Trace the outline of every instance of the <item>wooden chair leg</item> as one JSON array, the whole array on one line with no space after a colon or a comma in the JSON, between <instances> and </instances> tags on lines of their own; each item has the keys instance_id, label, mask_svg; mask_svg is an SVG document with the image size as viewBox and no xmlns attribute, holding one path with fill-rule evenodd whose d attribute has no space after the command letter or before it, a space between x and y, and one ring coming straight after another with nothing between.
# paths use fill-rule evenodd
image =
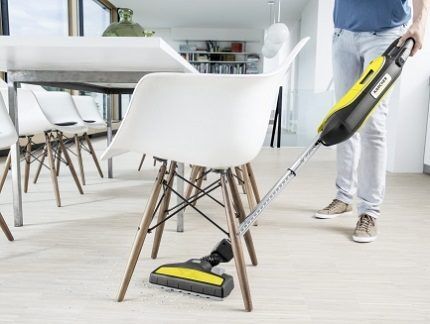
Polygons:
<instances>
[{"instance_id":1,"label":"wooden chair leg","mask_svg":"<svg viewBox=\"0 0 430 324\"><path fill-rule=\"evenodd\" d=\"M165 220L168 212L167 211L169 207L172 191L169 187L172 187L177 163L172 161L170 165L169 172L169 176L167 181L168 187L166 191L162 202L161 203L158 215L157 224ZM162 237L164 231L165 223L162 223L156 228L156 232L154 238L153 247L151 256L153 260L157 258L160 245Z\"/></svg>"},{"instance_id":2,"label":"wooden chair leg","mask_svg":"<svg viewBox=\"0 0 430 324\"><path fill-rule=\"evenodd\" d=\"M242 203L239 192L234 179L232 171L228 169L227 176L232 197L234 208L238 214L239 223L245 219L246 215L245 210ZM244 238L250 258L253 265L256 266L258 262L250 230L244 236Z\"/></svg>"},{"instance_id":3,"label":"wooden chair leg","mask_svg":"<svg viewBox=\"0 0 430 324\"><path fill-rule=\"evenodd\" d=\"M246 166L246 165L241 166L241 167L243 178L245 188L246 192L246 196L248 201L249 209L252 210L254 209L256 205L255 198L252 191L251 181L250 181L248 172Z\"/></svg>"},{"instance_id":4,"label":"wooden chair leg","mask_svg":"<svg viewBox=\"0 0 430 324\"><path fill-rule=\"evenodd\" d=\"M31 157L32 146L31 143L31 137L29 137L28 136L27 141L25 156L25 161L24 180L24 187L23 189L24 193L28 193L29 177L30 173Z\"/></svg>"},{"instance_id":5,"label":"wooden chair leg","mask_svg":"<svg viewBox=\"0 0 430 324\"><path fill-rule=\"evenodd\" d=\"M50 168L51 179L53 186L54 191L57 205L59 207L61 207L61 201L59 189L58 184L58 180L54 164L55 163L51 144L51 140L50 136L46 133L45 132L46 150L47 150L48 160Z\"/></svg>"},{"instance_id":6,"label":"wooden chair leg","mask_svg":"<svg viewBox=\"0 0 430 324\"><path fill-rule=\"evenodd\" d=\"M104 176L102 171L96 154L91 141L87 133L85 133L84 136L89 149L95 165L99 174L99 175L102 179Z\"/></svg>"},{"instance_id":7,"label":"wooden chair leg","mask_svg":"<svg viewBox=\"0 0 430 324\"><path fill-rule=\"evenodd\" d=\"M206 168L200 166L196 177L196 184L195 184L197 188L194 188L194 194L198 194L199 192L198 188L201 189L204 178L204 175L206 171ZM197 202L197 200L195 200L192 204L192 206L196 206Z\"/></svg>"},{"instance_id":8,"label":"wooden chair leg","mask_svg":"<svg viewBox=\"0 0 430 324\"><path fill-rule=\"evenodd\" d=\"M43 164L46 158L48 153L47 152L47 146L45 143L45 146L43 150L43 153L42 158L38 166L33 182L35 184L37 183L41 170L43 166Z\"/></svg>"},{"instance_id":9,"label":"wooden chair leg","mask_svg":"<svg viewBox=\"0 0 430 324\"><path fill-rule=\"evenodd\" d=\"M137 262L149 228L157 202L165 175L166 171L166 166L164 162L159 170L158 174L156 179L145 211L138 228L137 229L137 233L134 241L129 259L127 263L126 269L120 288L117 300L120 302L123 301L126 292Z\"/></svg>"},{"instance_id":10,"label":"wooden chair leg","mask_svg":"<svg viewBox=\"0 0 430 324\"><path fill-rule=\"evenodd\" d=\"M66 160L66 161L71 173L77 187L81 195L82 194L84 193L78 178L74 167L63 141L63 134L61 133L60 132L58 138L60 145L61 149Z\"/></svg>"},{"instance_id":11,"label":"wooden chair leg","mask_svg":"<svg viewBox=\"0 0 430 324\"><path fill-rule=\"evenodd\" d=\"M197 175L199 168L198 166L192 166L191 174L190 177L189 182L193 184L195 183L197 176ZM184 197L187 199L189 199L190 198L194 188L191 184L188 184Z\"/></svg>"},{"instance_id":12,"label":"wooden chair leg","mask_svg":"<svg viewBox=\"0 0 430 324\"><path fill-rule=\"evenodd\" d=\"M7 225L1 213L0 214L0 226L8 240L10 241L14 241L14 238Z\"/></svg>"},{"instance_id":13,"label":"wooden chair leg","mask_svg":"<svg viewBox=\"0 0 430 324\"><path fill-rule=\"evenodd\" d=\"M81 177L82 185L85 185L86 184L85 179L84 169L82 157L81 146L80 140L78 135L76 134L75 133L74 138L75 143L78 162L79 168Z\"/></svg>"},{"instance_id":14,"label":"wooden chair leg","mask_svg":"<svg viewBox=\"0 0 430 324\"><path fill-rule=\"evenodd\" d=\"M57 155L55 160L56 160L55 172L57 175L58 178L60 176L61 160L61 147L58 141L57 146Z\"/></svg>"},{"instance_id":15,"label":"wooden chair leg","mask_svg":"<svg viewBox=\"0 0 430 324\"><path fill-rule=\"evenodd\" d=\"M143 154L143 155L140 162L138 169L138 171L141 171L144 161L146 157L146 154Z\"/></svg>"},{"instance_id":16,"label":"wooden chair leg","mask_svg":"<svg viewBox=\"0 0 430 324\"><path fill-rule=\"evenodd\" d=\"M239 283L245 308L246 311L252 311L252 302L250 290L247 275L244 259L243 251L240 238L236 224L231 200L231 196L228 189L228 179L226 173L221 173L221 181L222 193L225 206L226 217L227 221L230 238L232 245L233 252L236 269Z\"/></svg>"},{"instance_id":17,"label":"wooden chair leg","mask_svg":"<svg viewBox=\"0 0 430 324\"><path fill-rule=\"evenodd\" d=\"M241 168L237 167L235 167L235 173L237 178L237 182L239 186L240 185L242 189L242 191L245 195L246 192L243 179L242 172Z\"/></svg>"},{"instance_id":18,"label":"wooden chair leg","mask_svg":"<svg viewBox=\"0 0 430 324\"><path fill-rule=\"evenodd\" d=\"M260 194L258 188L253 170L253 169L250 163L247 163L246 166L248 173L249 178L251 183L251 185L255 200L257 204L261 201Z\"/></svg>"},{"instance_id":19,"label":"wooden chair leg","mask_svg":"<svg viewBox=\"0 0 430 324\"><path fill-rule=\"evenodd\" d=\"M2 191L4 184L6 180L7 176L8 175L11 164L11 152L9 152L9 153L6 160L4 171L0 180L0 192Z\"/></svg>"}]
</instances>

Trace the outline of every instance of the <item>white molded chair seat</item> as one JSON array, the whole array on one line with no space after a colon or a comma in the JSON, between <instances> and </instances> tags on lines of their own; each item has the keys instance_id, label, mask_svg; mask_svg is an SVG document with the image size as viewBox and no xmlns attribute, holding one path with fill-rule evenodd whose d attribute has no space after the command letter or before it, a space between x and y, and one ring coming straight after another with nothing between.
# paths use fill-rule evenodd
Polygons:
<instances>
[{"instance_id":1,"label":"white molded chair seat","mask_svg":"<svg viewBox=\"0 0 430 324\"><path fill-rule=\"evenodd\" d=\"M80 133L85 133L87 129L77 110L73 100L69 93L57 91L33 91L42 110L47 118L54 127L53 129L66 133L71 133L75 134Z\"/></svg>"},{"instance_id":2,"label":"white molded chair seat","mask_svg":"<svg viewBox=\"0 0 430 324\"><path fill-rule=\"evenodd\" d=\"M82 95L77 96L72 96L73 100L75 104L79 114L84 123L89 129L98 130L102 130L106 128L106 123L100 114L95 101L93 97Z\"/></svg>"},{"instance_id":3,"label":"white molded chair seat","mask_svg":"<svg viewBox=\"0 0 430 324\"><path fill-rule=\"evenodd\" d=\"M36 98L32 91L22 88L18 88L18 100L19 132L19 136L30 136L47 131L50 131L54 126L48 121L46 117L42 111ZM0 91L4 101L6 103L6 107L8 107L8 92L7 85L4 80L0 79Z\"/></svg>"},{"instance_id":4,"label":"white molded chair seat","mask_svg":"<svg viewBox=\"0 0 430 324\"><path fill-rule=\"evenodd\" d=\"M130 151L149 154L163 159L220 169L246 164L257 156L263 144L267 129L271 110L276 103L278 90L291 64L308 40L307 38L300 41L276 71L267 74L247 75L186 74L178 73L158 73L148 74L140 80L135 89L126 115L113 141L102 157L104 159Z\"/></svg>"}]
</instances>

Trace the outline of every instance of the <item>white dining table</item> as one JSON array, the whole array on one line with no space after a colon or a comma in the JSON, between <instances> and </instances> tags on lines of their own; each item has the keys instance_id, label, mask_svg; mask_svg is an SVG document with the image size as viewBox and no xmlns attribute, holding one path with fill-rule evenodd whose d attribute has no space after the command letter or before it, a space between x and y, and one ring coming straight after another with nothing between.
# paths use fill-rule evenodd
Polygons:
<instances>
[{"instance_id":1,"label":"white dining table","mask_svg":"<svg viewBox=\"0 0 430 324\"><path fill-rule=\"evenodd\" d=\"M17 97L17 89L21 83L27 83L102 93L108 94L107 125L107 145L112 141L112 102L109 95L116 94L132 93L135 85L145 74L156 72L171 72L198 73L196 69L182 57L160 37L28 37L0 36L0 71L7 72L7 79L9 99L9 110L10 116L18 132L19 127ZM11 147L14 220L15 226L23 226L23 214L20 163L20 151L19 142ZM183 232L183 214L179 213L178 217L177 230ZM108 162L108 177L113 178L113 163L111 158ZM178 192L183 192L184 181L177 181ZM184 165L180 164L178 168L178 173L183 174Z\"/></svg>"}]
</instances>

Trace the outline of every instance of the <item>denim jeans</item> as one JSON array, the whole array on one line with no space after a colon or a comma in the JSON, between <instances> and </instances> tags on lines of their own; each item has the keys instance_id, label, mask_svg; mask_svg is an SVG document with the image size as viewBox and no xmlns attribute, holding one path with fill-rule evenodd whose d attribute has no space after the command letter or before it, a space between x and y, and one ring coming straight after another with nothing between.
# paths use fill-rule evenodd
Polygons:
<instances>
[{"instance_id":1,"label":"denim jeans","mask_svg":"<svg viewBox=\"0 0 430 324\"><path fill-rule=\"evenodd\" d=\"M386 164L386 122L388 111L389 95L387 95L360 130L347 141L337 146L337 175L336 182L337 194L336 198L350 205L356 193L358 200L358 216L365 213L376 218L380 215L380 206L383 201L385 190ZM333 62L334 82L336 98L340 99L356 81L370 62L375 58L381 55L391 43L405 32L405 27L401 26L378 32L353 32L336 28L333 37Z\"/></svg>"}]
</instances>

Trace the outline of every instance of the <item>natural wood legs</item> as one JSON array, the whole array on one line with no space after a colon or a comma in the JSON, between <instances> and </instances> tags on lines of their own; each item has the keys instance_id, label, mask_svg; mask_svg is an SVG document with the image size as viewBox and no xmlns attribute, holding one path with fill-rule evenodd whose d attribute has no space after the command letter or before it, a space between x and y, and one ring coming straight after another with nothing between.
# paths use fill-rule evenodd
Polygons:
<instances>
[{"instance_id":1,"label":"natural wood legs","mask_svg":"<svg viewBox=\"0 0 430 324\"><path fill-rule=\"evenodd\" d=\"M9 241L14 241L14 238L9 229L1 213L0 214L0 227L3 231L5 235Z\"/></svg>"},{"instance_id":2,"label":"natural wood legs","mask_svg":"<svg viewBox=\"0 0 430 324\"><path fill-rule=\"evenodd\" d=\"M67 150L64 144L62 132L58 134L58 138L60 145L61 149L66 160L66 161L71 173L79 192L82 194L83 194L83 190L80 183L78 178L74 167Z\"/></svg>"},{"instance_id":3,"label":"natural wood legs","mask_svg":"<svg viewBox=\"0 0 430 324\"><path fill-rule=\"evenodd\" d=\"M198 167L197 175L196 180L196 187L194 191L196 195L197 193L198 195L199 191L197 188L201 189L203 181L205 176L206 168L202 167ZM196 206L197 200L196 200L191 204L194 206Z\"/></svg>"},{"instance_id":4,"label":"natural wood legs","mask_svg":"<svg viewBox=\"0 0 430 324\"><path fill-rule=\"evenodd\" d=\"M151 257L156 260L158 253L162 236L164 229L165 223L160 222L164 221L167 215L167 211L169 207L172 191L170 188L172 187L175 174L176 162L172 161L170 165L169 172L169 176L167 182L168 186L164 194L163 200L161 203L158 215L157 224L161 223L156 229L153 245Z\"/></svg>"},{"instance_id":5,"label":"natural wood legs","mask_svg":"<svg viewBox=\"0 0 430 324\"><path fill-rule=\"evenodd\" d=\"M239 222L241 222L245 219L246 215L240 196L239 192L235 183L235 181L231 170L227 170L227 177L231 193L233 205L238 215ZM253 265L256 266L258 263L256 254L252 238L250 231L248 231L244 236L244 238L250 258Z\"/></svg>"},{"instance_id":6,"label":"natural wood legs","mask_svg":"<svg viewBox=\"0 0 430 324\"><path fill-rule=\"evenodd\" d=\"M86 133L82 136L84 136L86 142L91 155L100 177L103 178L104 176L102 171L96 154L90 139L87 133Z\"/></svg>"},{"instance_id":7,"label":"natural wood legs","mask_svg":"<svg viewBox=\"0 0 430 324\"><path fill-rule=\"evenodd\" d=\"M197 166L192 166L191 175L189 181L190 183L194 184L196 180L198 171L199 171L199 167ZM188 184L184 197L188 200L191 196L195 188L190 184Z\"/></svg>"},{"instance_id":8,"label":"natural wood legs","mask_svg":"<svg viewBox=\"0 0 430 324\"><path fill-rule=\"evenodd\" d=\"M248 163L244 166L246 166L246 170L248 171L248 177L251 183L251 186L255 201L257 204L260 203L261 200L258 188L254 174L252 167L250 163Z\"/></svg>"},{"instance_id":9,"label":"natural wood legs","mask_svg":"<svg viewBox=\"0 0 430 324\"><path fill-rule=\"evenodd\" d=\"M245 308L246 311L252 311L253 306L252 305L251 295L249 286L243 252L239 233L236 225L235 218L232 205L231 196L228 187L229 180L226 173L222 173L221 176L221 184L226 216L230 239L232 246L235 264L239 283Z\"/></svg>"},{"instance_id":10,"label":"natural wood legs","mask_svg":"<svg viewBox=\"0 0 430 324\"><path fill-rule=\"evenodd\" d=\"M82 185L85 185L86 184L85 179L84 169L83 164L81 150L81 145L79 137L76 133L74 136L74 137L76 149L76 153L77 155L80 172L81 177Z\"/></svg>"},{"instance_id":11,"label":"natural wood legs","mask_svg":"<svg viewBox=\"0 0 430 324\"><path fill-rule=\"evenodd\" d=\"M56 170L54 164L55 163L54 158L53 152L51 144L51 140L49 134L45 133L46 148L47 150L48 161L50 168L51 179L53 186L55 196L57 205L59 208L61 205L61 200L60 195Z\"/></svg>"},{"instance_id":12,"label":"natural wood legs","mask_svg":"<svg viewBox=\"0 0 430 324\"><path fill-rule=\"evenodd\" d=\"M244 164L242 167L241 165L242 174L243 178L244 186L246 192L246 196L248 201L248 203L250 210L253 210L255 208L256 204L255 197L253 193L251 182L247 168L246 164L245 166Z\"/></svg>"},{"instance_id":13,"label":"natural wood legs","mask_svg":"<svg viewBox=\"0 0 430 324\"><path fill-rule=\"evenodd\" d=\"M11 164L11 154L9 151L9 153L6 160L4 171L0 180L0 192L2 191L3 187L9 171Z\"/></svg>"},{"instance_id":14,"label":"natural wood legs","mask_svg":"<svg viewBox=\"0 0 430 324\"><path fill-rule=\"evenodd\" d=\"M35 177L33 183L36 184L37 182L42 168L45 160L48 154L47 151L47 145L45 142L45 146L43 150L42 157L37 169Z\"/></svg>"},{"instance_id":15,"label":"natural wood legs","mask_svg":"<svg viewBox=\"0 0 430 324\"><path fill-rule=\"evenodd\" d=\"M120 302L123 300L135 267L137 262L149 228L161 189L163 180L166 172L166 166L164 162L159 170L158 174L156 179L145 211L139 226L137 232L132 248L130 256L127 264L126 269L120 288L117 300Z\"/></svg>"},{"instance_id":16,"label":"natural wood legs","mask_svg":"<svg viewBox=\"0 0 430 324\"><path fill-rule=\"evenodd\" d=\"M152 249L152 258L156 258L157 256L164 227L164 223L160 223L166 218L172 191L169 189L173 184L177 162L171 162L166 183L164 180L166 173L166 162L164 162L160 168L156 179L143 216L140 222L122 281L120 287L117 299L119 302L123 301L139 257L155 212L157 201L160 205L160 209L158 214L157 225L160 224L157 228ZM252 304L241 240L234 211L235 208L239 217L239 221L245 217L245 212L235 182L232 171L221 171L220 176L221 187L228 227L229 234L232 245L237 275L246 311L252 311ZM244 236L253 265L257 265L257 260L251 236L249 232ZM168 184L161 201L158 202L163 183ZM201 171L196 168L192 171L191 180L195 179L197 175Z\"/></svg>"}]
</instances>

